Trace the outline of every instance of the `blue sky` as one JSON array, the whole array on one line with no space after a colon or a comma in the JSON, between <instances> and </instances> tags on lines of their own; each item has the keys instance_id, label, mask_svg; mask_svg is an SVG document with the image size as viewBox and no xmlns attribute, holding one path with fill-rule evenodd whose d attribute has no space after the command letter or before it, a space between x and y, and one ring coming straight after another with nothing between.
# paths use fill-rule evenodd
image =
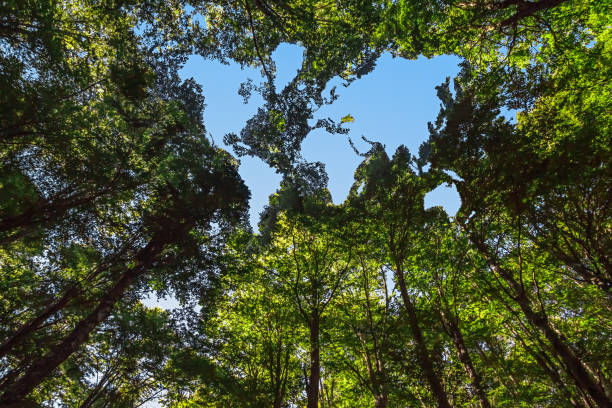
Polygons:
<instances>
[{"instance_id":1,"label":"blue sky","mask_svg":"<svg viewBox=\"0 0 612 408\"><path fill-rule=\"evenodd\" d=\"M389 155L401 144L406 145L413 154L417 154L419 145L428 137L427 122L435 120L440 107L434 87L444 81L447 76L454 77L458 70L459 59L451 56L441 56L431 59L421 58L411 61L384 54L372 73L354 82L347 88L337 81L329 86L336 85L340 97L333 105L324 107L316 113L315 119L329 117L338 120L349 113L355 118L354 123L349 124L350 136L359 148L365 151L368 146L360 140L362 135L385 144ZM237 92L241 83L250 78L257 83L261 81L259 70L251 68L242 69L236 64L225 65L195 56L190 59L181 72L182 77L192 77L202 85L207 105L203 116L208 131L216 144L223 145L223 136L229 132L239 133L245 123L263 102L255 93L246 106ZM303 145L303 156L310 161L320 161L325 163L329 178L329 188L335 203L343 202L353 182L353 173L361 159L351 148L345 135L330 135L321 129L311 133ZM278 187L281 177L258 159L245 157L241 159L240 173L252 193L250 215L251 223L255 228L261 211L270 196ZM301 63L303 50L298 46L282 44L273 55L277 70L276 86L280 88L292 79ZM459 205L458 194L451 188L442 186L427 195L426 206L443 205L450 215L454 215Z\"/></svg>"},{"instance_id":2,"label":"blue sky","mask_svg":"<svg viewBox=\"0 0 612 408\"><path fill-rule=\"evenodd\" d=\"M369 147L361 140L361 136L383 143L391 155L400 144L406 145L415 155L421 143L428 138L427 122L435 120L440 106L435 89L447 76L454 77L458 71L459 60L455 57L441 56L431 59L422 58L411 61L384 55L373 72L354 82L347 89L337 82L340 98L332 105L323 107L314 119L330 117L338 121L349 113L355 118L354 123L348 124L350 131L349 135L362 152ZM263 102L255 93L246 106L237 92L241 83L250 78L257 82L261 80L259 70L250 68L242 70L238 64L224 65L195 55L188 62L180 74L185 78L193 77L202 85L206 100L204 119L207 129L215 143L223 146L223 136L229 132L239 133L246 122ZM329 178L329 189L336 204L344 201L353 182L354 171L362 159L352 150L345 135L331 135L322 130L316 130L303 143L303 156L310 161L320 161L325 163ZM255 229L259 218L259 214L268 202L268 197L279 187L280 175L257 158L242 157L239 171L251 191L250 223ZM277 67L277 87L283 86L292 79L301 63L302 51L298 46L281 45L274 55ZM455 215L460 203L458 195L454 188L440 186L425 197L426 207L442 205L450 216ZM173 308L179 305L174 298L158 299L153 295L143 301L147 306L159 306L163 308Z\"/></svg>"}]
</instances>

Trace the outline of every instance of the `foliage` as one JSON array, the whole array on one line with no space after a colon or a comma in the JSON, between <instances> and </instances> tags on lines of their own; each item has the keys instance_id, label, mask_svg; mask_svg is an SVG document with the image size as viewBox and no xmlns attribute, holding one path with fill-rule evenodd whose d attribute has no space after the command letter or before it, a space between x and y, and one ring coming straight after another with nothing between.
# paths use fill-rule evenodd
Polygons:
<instances>
[{"instance_id":1,"label":"foliage","mask_svg":"<svg viewBox=\"0 0 612 408\"><path fill-rule=\"evenodd\" d=\"M365 1L276 0L152 1L130 0L5 1L0 6L0 407L134 407L153 400L170 407L509 407L607 407L611 405L612 311L611 226L611 2L590 0L431 0ZM464 58L459 76L436 87L442 107L416 157L401 145L391 157L381 143L372 141L355 173L355 182L344 204L332 204L324 164L304 161L299 147L312 130L322 128L332 134L345 134L353 116L314 121L315 111L339 98L336 90L326 88L331 79L342 78L346 87L371 71L384 51L401 58L454 54ZM245 222L249 192L237 172L238 161L207 139L203 121L204 97L199 84L178 74L192 54L261 68L263 83L241 83L239 93L245 98L258 91L265 101L241 132L224 137L238 156L255 155L282 174L282 182L261 215L258 235ZM299 44L305 51L296 77L284 89L275 89L273 51L282 43ZM425 208L425 195L444 182L456 186L462 206L453 218L438 207ZM151 295L174 297L180 305L170 312L144 306L139 300Z\"/></svg>"}]
</instances>

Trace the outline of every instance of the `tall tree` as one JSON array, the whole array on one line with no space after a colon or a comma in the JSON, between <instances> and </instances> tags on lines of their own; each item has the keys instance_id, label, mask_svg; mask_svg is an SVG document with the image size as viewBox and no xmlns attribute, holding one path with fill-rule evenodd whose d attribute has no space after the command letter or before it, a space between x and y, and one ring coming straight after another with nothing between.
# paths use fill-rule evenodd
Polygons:
<instances>
[{"instance_id":1,"label":"tall tree","mask_svg":"<svg viewBox=\"0 0 612 408\"><path fill-rule=\"evenodd\" d=\"M381 145L374 142L370 151L356 173L356 181L351 190L351 199L363 208L366 215L376 219L381 231L381 245L384 245L389 262L394 271L395 278L410 328L416 344L417 359L434 397L440 407L450 407L441 379L434 366L434 359L427 345L419 317L415 299L410 293L411 289L406 282L406 275L415 272L407 270L409 258L419 231L427 222L427 213L424 209L424 196L431 188L432 181L425 177L420 177L412 168L413 158L405 147L401 146L390 160ZM362 193L358 192L362 185Z\"/></svg>"},{"instance_id":2,"label":"tall tree","mask_svg":"<svg viewBox=\"0 0 612 408\"><path fill-rule=\"evenodd\" d=\"M297 352L302 345L300 339L303 335L300 329L300 321L296 317L290 298L285 297L275 280L261 264L257 252L252 252L257 246L253 239L244 241L235 241L234 253L240 266L224 276L224 297L214 305L215 314L203 324L204 335L212 340L211 352L218 364L242 379L243 391L235 403L236 405L281 408L291 401L300 385L300 373ZM244 256L249 253L253 256Z\"/></svg>"},{"instance_id":3,"label":"tall tree","mask_svg":"<svg viewBox=\"0 0 612 408\"><path fill-rule=\"evenodd\" d=\"M265 255L264 267L272 275L282 291L290 297L298 314L309 334L309 371L306 383L307 404L308 408L316 408L319 403L319 385L321 378L321 327L331 305L337 296L352 266L352 248L343 241L343 234L349 233L332 218L336 210L330 202L326 189L318 192L320 196L297 196L304 202L305 212L279 215L271 236L270 250Z\"/></svg>"},{"instance_id":4,"label":"tall tree","mask_svg":"<svg viewBox=\"0 0 612 408\"><path fill-rule=\"evenodd\" d=\"M181 256L180 247L187 251L206 244L212 223L222 226L240 219L246 206L247 191L238 176L235 167L226 154L209 145L204 138L195 138L184 141L190 150L182 150L180 156L170 155L164 164L167 172L148 200L143 216L146 239L135 254L130 264L116 272L112 281L95 302L95 306L91 313L79 321L74 328L42 357L30 363L20 376L5 384L5 392L0 398L0 402L6 405L19 403L35 387L74 352L86 342L93 329L108 317L116 302L120 300L131 285L152 269L165 266L164 260L170 261ZM208 163L208 167L202 167L202 163Z\"/></svg>"},{"instance_id":5,"label":"tall tree","mask_svg":"<svg viewBox=\"0 0 612 408\"><path fill-rule=\"evenodd\" d=\"M541 144L532 145L523 135L531 133L533 128L527 127L524 120L537 113L537 107L520 119L517 128L499 115L500 98L493 87L483 87L478 91L468 85L470 70L466 67L464 71L466 82L457 79L455 88L456 96L452 97L447 83L439 88L439 94L443 102L443 108L435 126L431 126L433 149L432 162L437 168L453 170L462 179L455 181L462 198L462 216L465 228L474 246L487 261L490 269L508 285L509 295L518 305L528 321L543 334L579 388L585 392L601 407L611 403L604 390L605 379L599 380L552 323L542 299L541 283L534 281L532 287L526 286L523 274L532 267L524 256L532 250L525 240L533 230L538 231L541 227L526 225L529 212L547 212L553 202L548 199L549 189L570 191L581 184L598 191L599 177L587 177L588 172L606 172L607 164L591 167L590 158L582 160L577 155L575 164L585 170L580 181L569 178L552 169L542 173L543 166L554 165L555 148L548 150L550 159L537 160ZM568 135L582 135L588 129L598 131L597 122L577 126L565 133L555 132L561 145L568 143ZM559 209L563 214L574 214L581 219L590 220L589 209L579 206L571 210ZM592 143L582 146L597 149L598 137L587 136ZM558 261L564 261L556 252L549 252ZM536 234L535 243L544 238L544 234ZM566 245L574 245L566 236ZM538 245L534 250L549 249ZM578 267L575 272L585 277ZM529 166L524 160L530 158ZM586 221L586 229L590 221Z\"/></svg>"}]
</instances>

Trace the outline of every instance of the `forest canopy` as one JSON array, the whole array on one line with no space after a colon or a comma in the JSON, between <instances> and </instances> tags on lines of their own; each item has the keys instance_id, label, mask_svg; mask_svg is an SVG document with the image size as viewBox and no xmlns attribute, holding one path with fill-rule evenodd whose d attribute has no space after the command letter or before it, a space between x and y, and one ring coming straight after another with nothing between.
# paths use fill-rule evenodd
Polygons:
<instances>
[{"instance_id":1,"label":"forest canopy","mask_svg":"<svg viewBox=\"0 0 612 408\"><path fill-rule=\"evenodd\" d=\"M274 408L389 407L612 407L612 0L211 0L0 0L0 407L270 407ZM316 111L339 97L328 85L339 78L346 87L370 73L384 52L405 60L451 54L462 59L460 73L435 87L441 106L437 117L425 118L430 135L416 153L401 145L392 155L373 134L363 138L369 147L361 156L352 187L344 203L332 202L324 164L305 160L301 153L302 142L316 129L344 136L353 117L314 120ZM223 149L208 136L203 117L205 93L200 83L179 73L191 56L260 69L260 79L235 85L245 99L257 93L263 102L239 133L227 133ZM257 233L248 222L249 190L238 172L239 157L255 157L274 169L283 179L260 216ZM277 88L274 53L281 44L296 44L304 49L300 68L287 86ZM425 208L425 196L440 185L454 185L462 200L458 214L448 215L442 207ZM179 306L171 310L147 306L141 301L150 295L174 297Z\"/></svg>"}]
</instances>

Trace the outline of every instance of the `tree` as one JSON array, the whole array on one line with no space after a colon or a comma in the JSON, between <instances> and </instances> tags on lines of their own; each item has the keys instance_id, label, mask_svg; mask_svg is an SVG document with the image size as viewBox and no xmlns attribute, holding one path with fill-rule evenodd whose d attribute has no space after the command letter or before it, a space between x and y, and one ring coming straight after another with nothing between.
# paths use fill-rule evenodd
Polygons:
<instances>
[{"instance_id":1,"label":"tree","mask_svg":"<svg viewBox=\"0 0 612 408\"><path fill-rule=\"evenodd\" d=\"M252 253L252 257L245 257L245 253L252 252L254 244L252 239L245 242L236 241L235 254L240 267L224 276L225 287L223 291L224 297L216 303L214 316L203 325L203 336L212 342L211 352L217 364L241 379L242 387L242 397L235 402L235 406L270 406L276 408L282 408L291 400L301 384L297 351L301 344L300 339L303 334L299 329L300 323L294 312L293 303L279 291L278 284L257 259L257 253Z\"/></svg>"},{"instance_id":2,"label":"tree","mask_svg":"<svg viewBox=\"0 0 612 408\"><path fill-rule=\"evenodd\" d=\"M456 355L469 381L467 388L470 397L478 400L480 407L485 408L491 406L483 381L481 373L477 370L473 360L472 352L468 347L466 342L464 324L461 314L463 310L473 305L466 283L470 280L470 270L477 267L471 263L469 244L459 230L453 226L445 213L433 211L422 234L417 239L415 254L408 263L410 270L414 271L412 281L415 288L426 297L431 304L431 311L437 314L441 324L441 330L451 339Z\"/></svg>"},{"instance_id":3,"label":"tree","mask_svg":"<svg viewBox=\"0 0 612 408\"><path fill-rule=\"evenodd\" d=\"M156 77L152 66L164 65L172 70L179 70L174 52L155 53L142 50L140 41L156 40L146 29L141 36L136 36L132 26L140 4L111 4L102 8L95 2L5 2L2 7L5 18L1 35L13 52L4 54L1 61L2 111L1 129L3 194L0 206L0 242L5 244L29 235L49 235L49 229L60 226L71 233L79 230L97 208L106 205L119 205L151 176L150 170L156 166L156 154L165 141L193 123L199 123L200 117L187 117L179 106L194 99L187 82L179 96L177 78ZM163 13L169 11L159 3L157 10L141 9L141 22L151 22L170 42L175 16L166 20L167 26L152 23L146 12ZM150 98L160 87L169 93ZM184 19L179 9L178 20Z\"/></svg>"},{"instance_id":4,"label":"tree","mask_svg":"<svg viewBox=\"0 0 612 408\"><path fill-rule=\"evenodd\" d=\"M25 1L0 4L0 331L0 406L132 406L158 395L167 406L309 406L488 406L605 407L612 405L610 383L612 287L609 196L610 185L610 2L569 0L311 1L56 1ZM453 91L448 80L437 89L443 108L417 158L401 146L390 159L382 144L373 142L355 174L355 183L344 205L332 205L323 164L305 162L299 146L314 128L342 135L348 130L330 118L314 121L316 111L339 97L327 84L337 76L347 85L370 72L383 52L404 58L453 54L466 59ZM248 192L237 173L237 161L206 139L202 116L204 96L193 79L182 80L178 72L191 54L260 67L264 83L242 83L239 94L261 93L264 102L240 133L224 138L237 154L257 156L282 174L283 181L261 216L259 236L244 224ZM295 78L283 89L275 89L273 51L282 43L300 44L304 50L302 64ZM452 219L439 208L424 208L424 195L445 181L461 193L461 210ZM169 313L142 307L138 299L153 292L176 297L182 307ZM499 113L517 114L509 121Z\"/></svg>"},{"instance_id":5,"label":"tree","mask_svg":"<svg viewBox=\"0 0 612 408\"><path fill-rule=\"evenodd\" d=\"M499 276L508 285L509 295L518 305L528 321L542 333L577 385L601 407L609 403L602 382L593 377L593 372L567 343L564 336L553 326L542 300L543 292L535 276L531 287L524 283L524 272L537 266L528 264L526 254L532 251L547 251L536 243L546 235L536 234L534 249L524 240L534 231L542 230L539 226L526 223L530 211L536 213L552 211L570 215L565 209L551 210L548 190L538 188L551 182L555 184L554 190L572 189L578 186L578 182L559 175L556 171L541 172L542 166L554 163L554 160L538 161L536 146L527 144L524 136L523 117L516 128L502 117L498 117L500 100L496 93L478 92L458 80L455 87L456 97L452 96L446 84L439 88L439 94L443 102L443 108L435 126L431 125L432 163L437 168L455 171L462 181L455 181L462 198L462 217L466 231L475 247L487 261L491 271ZM570 213L589 219L588 211L577 205ZM563 261L559 254L551 251L553 263ZM556 132L562 144L567 141L567 134ZM589 185L598 180L586 177L579 181ZM589 163L578 160L578 167L591 168ZM528 157L535 158L527 165L523 160ZM580 135L582 130L580 125L573 129ZM549 243L559 238L551 234ZM527 183L518 183L518 178L523 178ZM590 140L597 146L597 137ZM464 73L469 79L469 68ZM577 231L574 226L570 230Z\"/></svg>"},{"instance_id":6,"label":"tree","mask_svg":"<svg viewBox=\"0 0 612 408\"><path fill-rule=\"evenodd\" d=\"M63 384L59 387L48 385L44 388L57 392L47 397L39 396L40 400L60 400L67 404L84 408L99 407L109 403L115 406L131 406L146 402L161 393L160 387L167 373L164 368L172 349L180 345L180 337L173 328L174 323L167 312L156 309L147 309L139 303L128 306L123 304L118 307L104 324L100 325L92 336L92 340L81 353L75 353L64 365L65 376L59 378L73 380L68 384Z\"/></svg>"},{"instance_id":7,"label":"tree","mask_svg":"<svg viewBox=\"0 0 612 408\"><path fill-rule=\"evenodd\" d=\"M330 229L330 225L338 225L330 218L329 224L321 221L333 215L334 209L323 192L323 197L302 197L311 208L301 216L299 213L279 216L272 235L271 246L264 259L264 266L279 287L291 300L309 335L308 351L309 355L309 373L306 381L307 407L316 408L319 402L319 389L321 366L320 360L321 340L321 327L330 306L338 294L351 268L352 256L352 248L343 244L342 237L347 231Z\"/></svg>"},{"instance_id":8,"label":"tree","mask_svg":"<svg viewBox=\"0 0 612 408\"><path fill-rule=\"evenodd\" d=\"M386 268L383 262L376 261L367 245L356 243L355 268L339 298L335 308L333 339L332 344L337 348L331 356L328 366L338 366L347 372L341 373L348 377L354 377L360 388L356 396L360 396L363 390L367 390L373 399L375 408L387 408L393 388L393 376L390 372L391 346L391 335L397 322L392 303L394 294L388 286Z\"/></svg>"},{"instance_id":9,"label":"tree","mask_svg":"<svg viewBox=\"0 0 612 408\"><path fill-rule=\"evenodd\" d=\"M166 174L152 194L143 215L144 242L125 269L116 272L111 283L96 301L94 309L73 328L66 336L39 359L30 363L21 376L4 384L5 391L0 400L4 404L18 403L60 364L87 341L92 330L109 316L116 302L120 300L131 285L152 269L168 266L163 262L181 259L182 248L193 257L208 240L209 229L213 223L220 226L229 225L243 216L248 194L237 175L234 165L224 153L211 146L202 137L184 141L189 145L189 150L179 150L180 156L170 155L165 164ZM208 167L201 167L203 163L208 163Z\"/></svg>"},{"instance_id":10,"label":"tree","mask_svg":"<svg viewBox=\"0 0 612 408\"><path fill-rule=\"evenodd\" d=\"M416 351L419 364L429 384L431 392L440 407L450 407L439 376L435 371L433 358L428 349L414 299L410 294L405 277L408 258L419 230L425 226L428 214L423 208L424 195L432 187L432 178L421 177L412 170L413 158L405 147L401 146L390 161L382 145L374 143L365 160L356 172L356 181L351 190L350 196L357 206L361 207L366 215L377 220L380 230L380 244L384 246L388 261L394 271L395 280L399 290L411 332L416 344ZM363 190L359 195L358 190L363 184Z\"/></svg>"}]
</instances>

